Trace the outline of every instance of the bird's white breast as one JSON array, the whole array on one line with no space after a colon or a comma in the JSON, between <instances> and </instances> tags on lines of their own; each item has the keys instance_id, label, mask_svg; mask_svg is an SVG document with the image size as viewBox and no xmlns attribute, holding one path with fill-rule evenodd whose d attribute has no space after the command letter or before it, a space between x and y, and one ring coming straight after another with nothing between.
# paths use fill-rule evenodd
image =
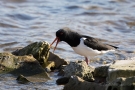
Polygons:
<instances>
[{"instance_id":1,"label":"bird's white breast","mask_svg":"<svg viewBox=\"0 0 135 90\"><path fill-rule=\"evenodd\" d=\"M72 47L73 49L76 53L86 57L91 57L95 56L99 54L106 53L110 51L113 51L111 50L105 51L101 51L95 50L89 47L84 44L84 40L87 38L81 38L80 40L80 44L76 47Z\"/></svg>"}]
</instances>

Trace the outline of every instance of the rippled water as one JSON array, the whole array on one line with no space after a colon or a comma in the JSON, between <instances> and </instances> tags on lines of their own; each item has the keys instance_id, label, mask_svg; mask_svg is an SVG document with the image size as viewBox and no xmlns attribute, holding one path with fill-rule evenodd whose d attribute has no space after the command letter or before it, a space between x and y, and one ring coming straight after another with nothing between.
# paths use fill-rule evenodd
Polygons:
<instances>
[{"instance_id":1,"label":"rippled water","mask_svg":"<svg viewBox=\"0 0 135 90\"><path fill-rule=\"evenodd\" d=\"M55 37L55 32L59 29L64 27L68 27L78 32L98 38L101 38L107 40L107 44L108 43L118 46L122 50L127 50L134 51L135 49L135 38L134 40L135 34L135 9L134 11L135 5L134 0L0 0L0 50L1 52L6 51L13 51L17 49L25 46L33 42L38 41L47 41L51 43ZM61 42L58 46L58 48L55 53L59 54L61 56L66 59L70 60L75 59L82 59L82 57L74 53L72 49L66 44Z\"/></svg>"}]
</instances>

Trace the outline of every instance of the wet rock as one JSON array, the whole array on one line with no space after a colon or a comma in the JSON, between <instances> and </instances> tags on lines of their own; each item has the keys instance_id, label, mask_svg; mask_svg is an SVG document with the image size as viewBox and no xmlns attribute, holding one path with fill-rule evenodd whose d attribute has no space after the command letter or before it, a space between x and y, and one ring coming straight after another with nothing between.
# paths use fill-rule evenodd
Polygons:
<instances>
[{"instance_id":1,"label":"wet rock","mask_svg":"<svg viewBox=\"0 0 135 90\"><path fill-rule=\"evenodd\" d=\"M64 67L65 69L66 65L62 65L59 70L58 76L64 76L65 72L64 71Z\"/></svg>"},{"instance_id":2,"label":"wet rock","mask_svg":"<svg viewBox=\"0 0 135 90\"><path fill-rule=\"evenodd\" d=\"M49 54L50 46L48 42L43 42L45 41L41 42L35 42L21 49L17 50L13 52L11 52L15 55L20 56L32 54L34 58L38 60L43 67L45 67L47 63L47 58L48 60Z\"/></svg>"},{"instance_id":3,"label":"wet rock","mask_svg":"<svg viewBox=\"0 0 135 90\"><path fill-rule=\"evenodd\" d=\"M59 68L63 65L67 65L68 63L68 62L61 58L57 55L51 52L50 52L49 56L48 61L53 61L55 64L55 68Z\"/></svg>"},{"instance_id":4,"label":"wet rock","mask_svg":"<svg viewBox=\"0 0 135 90\"><path fill-rule=\"evenodd\" d=\"M64 77L57 79L56 82L58 85L64 85L68 83L70 78L71 77Z\"/></svg>"},{"instance_id":5,"label":"wet rock","mask_svg":"<svg viewBox=\"0 0 135 90\"><path fill-rule=\"evenodd\" d=\"M93 81L94 79L92 73L94 69L88 66L85 61L81 61L77 62L70 62L64 69L65 75L63 76L68 77L69 77L73 75L76 75L87 81Z\"/></svg>"},{"instance_id":6,"label":"wet rock","mask_svg":"<svg viewBox=\"0 0 135 90\"><path fill-rule=\"evenodd\" d=\"M48 72L51 72L51 68L54 67L55 67L55 62L51 61L46 62L48 63L46 66L45 70Z\"/></svg>"},{"instance_id":7,"label":"wet rock","mask_svg":"<svg viewBox=\"0 0 135 90\"><path fill-rule=\"evenodd\" d=\"M105 90L105 85L99 84L100 83L89 82L85 81L77 76L71 76L71 79L70 77L69 82L65 85L63 90Z\"/></svg>"},{"instance_id":8,"label":"wet rock","mask_svg":"<svg viewBox=\"0 0 135 90\"><path fill-rule=\"evenodd\" d=\"M0 53L0 66L2 66L1 70L0 68L0 73L1 73L5 72L10 73L14 75L18 75L17 76L21 74L25 76L31 76L33 77L38 76L38 78L42 78L43 81L43 78L45 82L46 80L50 79L50 78L43 68L39 63L32 55L18 56L13 55L10 53ZM5 70L6 68L6 72Z\"/></svg>"},{"instance_id":9,"label":"wet rock","mask_svg":"<svg viewBox=\"0 0 135 90\"><path fill-rule=\"evenodd\" d=\"M135 80L135 77L124 78L120 77L118 78L107 85L106 90L135 90L135 82L134 84Z\"/></svg>"},{"instance_id":10,"label":"wet rock","mask_svg":"<svg viewBox=\"0 0 135 90\"><path fill-rule=\"evenodd\" d=\"M19 81L17 82L21 84L25 84L29 82L30 82L30 81L26 79L23 75L19 75L16 80Z\"/></svg>"},{"instance_id":11,"label":"wet rock","mask_svg":"<svg viewBox=\"0 0 135 90\"><path fill-rule=\"evenodd\" d=\"M109 69L108 70L108 76L107 81L110 82L118 78L119 77L126 77L124 78L135 76L135 60L118 60L113 63L115 64L110 65Z\"/></svg>"}]
</instances>

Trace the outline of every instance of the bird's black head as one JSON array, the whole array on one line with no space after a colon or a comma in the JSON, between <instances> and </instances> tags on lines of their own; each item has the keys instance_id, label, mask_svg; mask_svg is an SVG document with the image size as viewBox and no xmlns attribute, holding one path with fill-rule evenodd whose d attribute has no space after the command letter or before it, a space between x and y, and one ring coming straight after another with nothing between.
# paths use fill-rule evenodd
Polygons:
<instances>
[{"instance_id":1,"label":"bird's black head","mask_svg":"<svg viewBox=\"0 0 135 90\"><path fill-rule=\"evenodd\" d=\"M56 33L56 37L58 37L60 41L65 41L65 39L68 34L68 32L66 30L62 29L58 30Z\"/></svg>"},{"instance_id":2,"label":"bird's black head","mask_svg":"<svg viewBox=\"0 0 135 90\"><path fill-rule=\"evenodd\" d=\"M56 37L59 38L60 41L65 41L66 42L71 46L77 46L80 42L81 35L76 32L73 31L68 28L63 28L65 29L61 29L56 32Z\"/></svg>"},{"instance_id":3,"label":"bird's black head","mask_svg":"<svg viewBox=\"0 0 135 90\"><path fill-rule=\"evenodd\" d=\"M65 29L61 29L56 32L56 36L55 40L51 43L50 48L52 46L55 41L57 41L55 47L54 46L54 51L52 52L54 52L57 46L60 41L64 41L70 45L71 47L75 47L79 45L80 41L80 39L82 36L76 32L71 31L69 28L63 28Z\"/></svg>"}]
</instances>

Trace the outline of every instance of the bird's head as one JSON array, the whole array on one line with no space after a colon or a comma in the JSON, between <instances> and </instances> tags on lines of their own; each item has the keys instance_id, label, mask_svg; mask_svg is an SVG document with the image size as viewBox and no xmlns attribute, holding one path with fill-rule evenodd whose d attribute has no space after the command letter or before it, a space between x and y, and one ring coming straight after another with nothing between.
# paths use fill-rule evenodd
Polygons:
<instances>
[{"instance_id":1,"label":"bird's head","mask_svg":"<svg viewBox=\"0 0 135 90\"><path fill-rule=\"evenodd\" d=\"M54 52L57 46L60 41L65 41L65 40L68 35L68 30L64 29L61 29L56 32L56 37L52 43L51 42L50 48L55 41L56 41L56 44L53 51Z\"/></svg>"},{"instance_id":2,"label":"bird's head","mask_svg":"<svg viewBox=\"0 0 135 90\"><path fill-rule=\"evenodd\" d=\"M53 43L54 43L55 41L58 41L56 42L56 46L54 47L54 52L58 44L60 41L64 41L67 42L71 46L73 46L76 43L74 41L76 41L78 43L80 39L77 38L80 38L80 35L78 33L74 32L68 28L61 29L56 32L56 37L54 41L51 44L50 46L52 46ZM72 44L74 44L72 45ZM78 42L77 41L78 41Z\"/></svg>"},{"instance_id":3,"label":"bird's head","mask_svg":"<svg viewBox=\"0 0 135 90\"><path fill-rule=\"evenodd\" d=\"M61 29L57 31L56 34L56 38L60 39L58 40L61 41L65 41L65 40L68 35L68 31L63 29Z\"/></svg>"}]
</instances>

